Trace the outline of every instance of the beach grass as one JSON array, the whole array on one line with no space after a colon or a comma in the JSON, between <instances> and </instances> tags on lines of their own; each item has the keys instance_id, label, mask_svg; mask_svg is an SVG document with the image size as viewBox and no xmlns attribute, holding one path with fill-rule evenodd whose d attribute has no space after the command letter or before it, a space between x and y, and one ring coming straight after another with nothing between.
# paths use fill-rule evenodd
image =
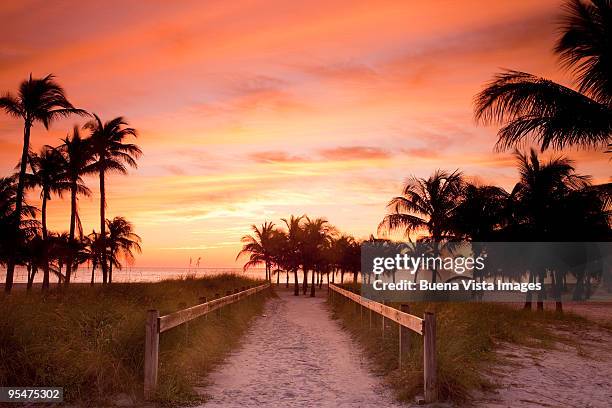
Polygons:
<instances>
[{"instance_id":1,"label":"beach grass","mask_svg":"<svg viewBox=\"0 0 612 408\"><path fill-rule=\"evenodd\" d=\"M439 400L466 403L479 393L494 389L496 385L492 380L491 367L503 363L495 352L496 348L505 343L545 349L552 349L557 342L571 342L563 333L564 329L573 330L595 324L582 317L570 313L560 314L550 311L542 312L530 311L509 305L489 303L410 303L410 313L422 317L425 310L436 313L437 371ZM384 340L382 334L382 321L379 315L372 313L372 325L370 329L368 309L360 311L353 302L335 295L335 301L330 304L333 315L360 345L371 361L374 370L386 379L400 401L412 401L416 397L423 394L423 348L422 337L414 332L410 336L410 348L407 356L403 356L400 370L398 355L399 344L398 325L386 319ZM390 303L392 307L399 308L399 304Z\"/></svg>"},{"instance_id":2,"label":"beach grass","mask_svg":"<svg viewBox=\"0 0 612 408\"><path fill-rule=\"evenodd\" d=\"M213 277L196 279L188 278L151 283L136 283L88 286L80 283L67 288L53 290L46 294L18 291L0 299L0 386L63 386L65 401L99 405L141 401L142 397L145 321L146 309L158 309L162 315L199 303L200 297L212 297L258 282L233 275L221 275ZM220 317L215 312L163 333L160 338L160 366L157 402L171 405L191 403L202 399L194 389L239 341L251 318L260 312L267 292L220 309Z\"/></svg>"}]
</instances>

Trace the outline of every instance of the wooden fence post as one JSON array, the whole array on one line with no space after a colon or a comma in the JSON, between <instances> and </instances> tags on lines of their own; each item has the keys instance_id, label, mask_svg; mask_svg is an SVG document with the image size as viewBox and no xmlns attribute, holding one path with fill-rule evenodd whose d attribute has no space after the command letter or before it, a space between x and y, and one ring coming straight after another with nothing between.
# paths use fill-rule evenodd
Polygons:
<instances>
[{"instance_id":1,"label":"wooden fence post","mask_svg":"<svg viewBox=\"0 0 612 408\"><path fill-rule=\"evenodd\" d=\"M200 297L200 303L207 303L207 297ZM208 314L207 314L205 315L204 316L205 320L208 320Z\"/></svg>"},{"instance_id":2,"label":"wooden fence post","mask_svg":"<svg viewBox=\"0 0 612 408\"><path fill-rule=\"evenodd\" d=\"M159 310L148 310L145 328L146 333L145 338L144 380L144 394L145 400L151 400L155 396L158 374L159 331Z\"/></svg>"},{"instance_id":3,"label":"wooden fence post","mask_svg":"<svg viewBox=\"0 0 612 408\"><path fill-rule=\"evenodd\" d=\"M216 316L219 318L221 314L221 308L218 308L216 311ZM219 299L220 298L220 294L219 293L215 293L215 299Z\"/></svg>"},{"instance_id":4,"label":"wooden fence post","mask_svg":"<svg viewBox=\"0 0 612 408\"><path fill-rule=\"evenodd\" d=\"M430 312L425 312L423 323L424 359L424 393L426 403L430 403L437 400L436 355L436 324L435 315Z\"/></svg>"},{"instance_id":5,"label":"wooden fence post","mask_svg":"<svg viewBox=\"0 0 612 408\"><path fill-rule=\"evenodd\" d=\"M401 370L402 366L402 358L408 355L409 351L410 343L409 344L410 338L410 330L402 325L399 325L399 357L398 359L399 363L398 365ZM400 304L400 311L409 314L410 312L410 306L406 304Z\"/></svg>"}]
</instances>

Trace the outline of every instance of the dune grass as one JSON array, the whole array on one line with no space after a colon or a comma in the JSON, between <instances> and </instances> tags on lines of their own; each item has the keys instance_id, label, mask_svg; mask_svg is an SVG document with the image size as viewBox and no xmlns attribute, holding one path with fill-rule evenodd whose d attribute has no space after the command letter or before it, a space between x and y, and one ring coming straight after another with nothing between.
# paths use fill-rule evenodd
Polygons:
<instances>
[{"instance_id":1,"label":"dune grass","mask_svg":"<svg viewBox=\"0 0 612 408\"><path fill-rule=\"evenodd\" d=\"M571 314L560 315L553 312L543 312L527 311L501 304L487 303L410 303L410 313L422 317L425 311L435 312L437 327L438 393L440 400L466 404L476 393L493 389L496 385L490 381L487 369L500 361L494 350L500 343L509 343L547 349L553 348L556 342L568 343L568 339L554 328L586 326L592 324L584 318ZM333 314L362 346L366 355L370 358L377 373L383 376L395 392L397 398L402 401L410 401L423 393L423 356L422 337L415 333L410 335L410 351L402 360L402 370L398 368L399 329L397 324L386 319L384 340L382 336L382 321L379 315L372 313L372 328L369 327L369 311L364 308L363 313L350 301L338 295L330 306ZM393 307L399 308L399 304L388 304Z\"/></svg>"},{"instance_id":2,"label":"dune grass","mask_svg":"<svg viewBox=\"0 0 612 408\"><path fill-rule=\"evenodd\" d=\"M19 292L0 299L0 386L63 386L65 400L72 402L85 402L111 405L119 399L137 401L142 400L145 314L147 309L158 309L162 315L199 303L198 299L202 296L212 299L216 293L223 295L228 291L257 282L233 275L222 275L209 278L173 280L151 283L114 284L107 286L74 285L68 289L52 290L48 294ZM265 292L222 309L218 318L215 312L161 334L160 343L160 364L158 402L172 405L194 402L199 398L193 389L206 375L237 343L252 317L261 311L265 296Z\"/></svg>"}]
</instances>

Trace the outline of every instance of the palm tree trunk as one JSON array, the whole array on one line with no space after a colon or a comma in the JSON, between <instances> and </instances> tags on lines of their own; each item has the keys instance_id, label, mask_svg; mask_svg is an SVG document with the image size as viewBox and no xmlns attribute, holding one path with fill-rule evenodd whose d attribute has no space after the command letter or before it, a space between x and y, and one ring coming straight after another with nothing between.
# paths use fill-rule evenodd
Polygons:
<instances>
[{"instance_id":1,"label":"palm tree trunk","mask_svg":"<svg viewBox=\"0 0 612 408\"><path fill-rule=\"evenodd\" d=\"M278 267L276 272L277 276L277 280L276 285L279 286L280 282L280 270L279 272Z\"/></svg>"},{"instance_id":2,"label":"palm tree trunk","mask_svg":"<svg viewBox=\"0 0 612 408\"><path fill-rule=\"evenodd\" d=\"M27 291L30 291L32 289L35 272L34 271L34 267L30 264L28 264L27 267L27 288L26 286Z\"/></svg>"},{"instance_id":3,"label":"palm tree trunk","mask_svg":"<svg viewBox=\"0 0 612 408\"><path fill-rule=\"evenodd\" d=\"M66 275L65 284L69 285L71 278L73 259L73 249L72 244L74 240L76 224L77 200L77 181L72 179L71 188L71 207L70 224L68 246L68 255L66 267Z\"/></svg>"},{"instance_id":4,"label":"palm tree trunk","mask_svg":"<svg viewBox=\"0 0 612 408\"><path fill-rule=\"evenodd\" d=\"M108 279L108 283L110 284L112 283L112 279L113 265L111 261L109 264Z\"/></svg>"},{"instance_id":5,"label":"palm tree trunk","mask_svg":"<svg viewBox=\"0 0 612 408\"><path fill-rule=\"evenodd\" d=\"M289 288L289 270L287 270L286 273L286 288Z\"/></svg>"},{"instance_id":6,"label":"palm tree trunk","mask_svg":"<svg viewBox=\"0 0 612 408\"><path fill-rule=\"evenodd\" d=\"M92 264L91 281L91 286L95 285L94 284L94 280L96 264L94 261Z\"/></svg>"},{"instance_id":7,"label":"palm tree trunk","mask_svg":"<svg viewBox=\"0 0 612 408\"><path fill-rule=\"evenodd\" d=\"M294 272L294 294L295 296L299 296L299 289L298 276L298 272L296 268L293 272Z\"/></svg>"},{"instance_id":8,"label":"palm tree trunk","mask_svg":"<svg viewBox=\"0 0 612 408\"><path fill-rule=\"evenodd\" d=\"M43 190L43 196L41 212L42 231L43 247L43 277L42 290L47 290L49 287L49 247L46 217L47 200L48 192Z\"/></svg>"},{"instance_id":9,"label":"palm tree trunk","mask_svg":"<svg viewBox=\"0 0 612 408\"><path fill-rule=\"evenodd\" d=\"M303 290L303 295L306 295L308 286L308 272L305 268L305 270L303 270L303 278L304 276L303 283L302 287L303 285L302 292Z\"/></svg>"},{"instance_id":10,"label":"palm tree trunk","mask_svg":"<svg viewBox=\"0 0 612 408\"><path fill-rule=\"evenodd\" d=\"M316 280L315 275L315 271L313 268L311 278L311 290L310 297L315 297L315 292Z\"/></svg>"},{"instance_id":11,"label":"palm tree trunk","mask_svg":"<svg viewBox=\"0 0 612 408\"><path fill-rule=\"evenodd\" d=\"M99 171L100 200L100 211L101 249L101 264L103 276L103 284L107 284L107 271L108 267L107 263L106 244L106 234L105 211L105 206L106 202L105 197L105 182L104 177L105 175L103 167Z\"/></svg>"},{"instance_id":12,"label":"palm tree trunk","mask_svg":"<svg viewBox=\"0 0 612 408\"><path fill-rule=\"evenodd\" d=\"M18 239L17 238L20 232L21 215L23 206L24 185L27 163L30 141L30 134L31 126L30 119L26 118L24 122L24 138L17 189L16 196L15 211L14 215L15 219L13 229L15 239L11 240L13 248L9 251L10 255L7 264L7 269L5 285L5 292L10 293L12 289L14 277L14 270L16 262L16 251L18 243Z\"/></svg>"}]
</instances>

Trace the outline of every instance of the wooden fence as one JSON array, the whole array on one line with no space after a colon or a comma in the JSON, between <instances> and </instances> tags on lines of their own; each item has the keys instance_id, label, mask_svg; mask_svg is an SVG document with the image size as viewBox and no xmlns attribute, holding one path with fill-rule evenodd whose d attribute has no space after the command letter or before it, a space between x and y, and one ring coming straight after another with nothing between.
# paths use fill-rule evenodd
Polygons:
<instances>
[{"instance_id":1,"label":"wooden fence","mask_svg":"<svg viewBox=\"0 0 612 408\"><path fill-rule=\"evenodd\" d=\"M399 364L401 369L402 353L407 354L408 350L409 330L415 332L423 337L424 371L424 398L427 403L437 401L436 380L436 327L435 314L426 312L423 319L413 315L409 314L409 305L402 304L399 310L371 300L332 284L328 285L329 290L328 295L333 299L335 292L355 302L356 306L360 306L370 310L370 326L371 324L371 313L372 311L382 316L382 329L384 338L385 326L385 319L389 319L399 324Z\"/></svg>"},{"instance_id":2,"label":"wooden fence","mask_svg":"<svg viewBox=\"0 0 612 408\"><path fill-rule=\"evenodd\" d=\"M269 282L261 285L239 291L237 290L232 295L229 291L225 296L207 302L203 297L203 303L160 317L158 310L148 310L146 324L144 371L144 396L147 401L154 397L157 385L158 371L159 337L161 333L194 319L200 317L220 308L236 302L267 289L271 286Z\"/></svg>"}]
</instances>

